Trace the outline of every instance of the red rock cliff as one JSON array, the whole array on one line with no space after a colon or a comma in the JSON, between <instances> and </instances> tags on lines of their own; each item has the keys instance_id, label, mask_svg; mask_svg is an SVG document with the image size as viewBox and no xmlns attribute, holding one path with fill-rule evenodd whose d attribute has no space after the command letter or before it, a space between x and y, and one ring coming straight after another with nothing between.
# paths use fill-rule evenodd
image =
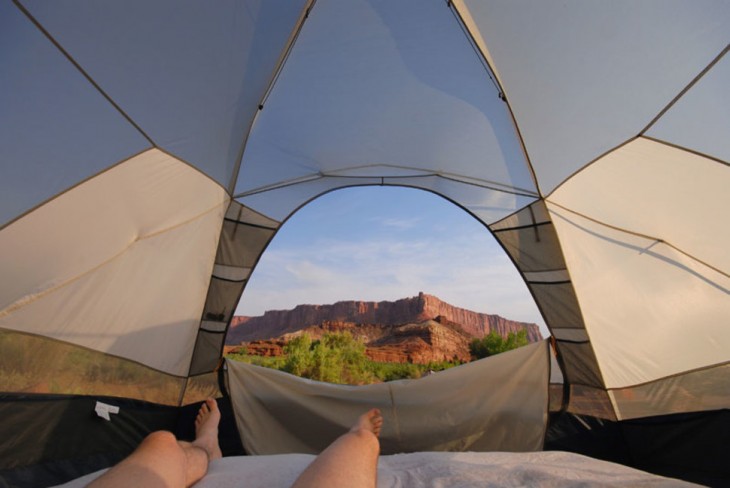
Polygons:
<instances>
[{"instance_id":1,"label":"red rock cliff","mask_svg":"<svg viewBox=\"0 0 730 488\"><path fill-rule=\"evenodd\" d=\"M418 296L398 300L393 302L387 301L376 302L344 301L329 305L299 305L292 310L268 311L262 316L254 317L234 317L225 344L238 344L243 341L250 341L274 338L311 326L329 322L348 322L392 326L426 321L440 316L459 325L469 334L476 337L482 337L493 330L505 336L510 332L527 329L529 342L534 342L542 339L538 325L512 321L497 315L479 313L450 305L431 295L420 293Z\"/></svg>"}]
</instances>

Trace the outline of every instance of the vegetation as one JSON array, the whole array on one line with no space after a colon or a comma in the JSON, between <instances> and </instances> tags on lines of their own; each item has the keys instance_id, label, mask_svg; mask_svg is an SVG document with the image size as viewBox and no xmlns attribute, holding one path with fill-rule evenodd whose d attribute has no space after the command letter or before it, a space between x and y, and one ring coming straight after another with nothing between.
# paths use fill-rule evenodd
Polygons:
<instances>
[{"instance_id":1,"label":"vegetation","mask_svg":"<svg viewBox=\"0 0 730 488\"><path fill-rule=\"evenodd\" d=\"M370 360L365 353L365 345L347 332L325 334L321 340L314 340L306 333L291 340L284 348L284 357L267 357L252 355L241 352L229 353L227 358L287 372L298 376L331 383L359 385L404 379L414 379L419 378L431 372L440 371L461 364L457 362L434 362L427 364L395 363L383 363ZM470 345L470 352L475 359L479 359L517 348L528 344L527 331L521 330L504 338L494 330L481 339L474 339Z\"/></svg>"},{"instance_id":2,"label":"vegetation","mask_svg":"<svg viewBox=\"0 0 730 488\"><path fill-rule=\"evenodd\" d=\"M461 364L457 362L443 362L424 364L396 363L381 363L370 360L365 354L365 345L356 339L348 332L342 333L326 333L321 340L313 340L307 333L291 340L285 347L283 357L263 357L239 353L231 353L228 358L280 370L299 376L330 383L360 385L393 380L419 378L431 371L440 371Z\"/></svg>"},{"instance_id":3,"label":"vegetation","mask_svg":"<svg viewBox=\"0 0 730 488\"><path fill-rule=\"evenodd\" d=\"M365 384L373 382L373 373L367 366L368 359L365 353L365 346L362 342L355 340L350 333L328 333L319 341L312 341L309 335L304 334L290 341L284 349L286 359L284 370L295 375L332 383L353 384Z\"/></svg>"},{"instance_id":4,"label":"vegetation","mask_svg":"<svg viewBox=\"0 0 730 488\"><path fill-rule=\"evenodd\" d=\"M492 331L481 339L474 339L470 344L470 351L473 357L480 359L524 346L528 344L527 331L523 329L515 333L510 332L505 340L498 332Z\"/></svg>"},{"instance_id":5,"label":"vegetation","mask_svg":"<svg viewBox=\"0 0 730 488\"><path fill-rule=\"evenodd\" d=\"M186 380L153 370L138 363L63 342L17 332L0 330L0 391L16 391L30 393L76 394L125 397L151 401L164 404L177 405ZM189 381L185 396L187 401L197 401L215 393L218 387L215 375L202 375ZM39 354L43 355L43 360L38 360Z\"/></svg>"}]
</instances>

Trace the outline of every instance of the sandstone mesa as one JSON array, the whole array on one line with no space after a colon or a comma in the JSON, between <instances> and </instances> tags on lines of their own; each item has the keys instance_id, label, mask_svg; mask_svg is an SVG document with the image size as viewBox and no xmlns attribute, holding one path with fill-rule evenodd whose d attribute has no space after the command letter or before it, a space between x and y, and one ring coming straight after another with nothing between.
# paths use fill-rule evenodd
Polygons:
<instances>
[{"instance_id":1,"label":"sandstone mesa","mask_svg":"<svg viewBox=\"0 0 730 488\"><path fill-rule=\"evenodd\" d=\"M381 362L406 362L426 364L432 361L470 361L469 344L473 338L480 338L492 331L496 331L505 338L508 333L526 329L529 343L543 340L537 325L509 320L498 315L480 313L453 306L436 297L421 292L417 296L393 301L370 302L360 301L343 301L328 305L299 305L291 310L267 311L264 315L256 317L234 316L226 341L227 351L244 349L250 354L265 356L278 356L283 354L283 347L291 338L306 333L316 339L329 332L349 332L366 343L366 353L371 359Z\"/></svg>"}]
</instances>

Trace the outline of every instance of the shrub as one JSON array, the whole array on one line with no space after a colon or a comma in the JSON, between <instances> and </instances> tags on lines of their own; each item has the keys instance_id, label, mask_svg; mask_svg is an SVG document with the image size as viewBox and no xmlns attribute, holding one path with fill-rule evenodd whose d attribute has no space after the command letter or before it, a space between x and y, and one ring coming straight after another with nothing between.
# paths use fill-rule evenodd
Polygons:
<instances>
[{"instance_id":1,"label":"shrub","mask_svg":"<svg viewBox=\"0 0 730 488\"><path fill-rule=\"evenodd\" d=\"M303 334L291 340L284 348L284 357L272 358L255 356L244 353L234 353L227 355L231 359L281 370L299 376L319 381L341 384L361 385L377 382L419 378L429 371L440 371L458 365L460 361L450 362L433 362L428 364L394 363L381 363L370 360L365 353L366 348L363 342L355 338L348 332L325 334L321 340L314 340L307 334Z\"/></svg>"},{"instance_id":2,"label":"shrub","mask_svg":"<svg viewBox=\"0 0 730 488\"><path fill-rule=\"evenodd\" d=\"M473 357L480 359L524 346L528 344L527 333L526 328L516 332L510 332L505 340L498 332L492 331L481 339L474 339L470 345L470 351Z\"/></svg>"},{"instance_id":3,"label":"shrub","mask_svg":"<svg viewBox=\"0 0 730 488\"><path fill-rule=\"evenodd\" d=\"M311 337L307 334L304 334L291 340L284 348L284 352L286 356L286 360L284 366L284 371L298 376L309 377L311 370L313 360L311 348L312 344Z\"/></svg>"}]
</instances>

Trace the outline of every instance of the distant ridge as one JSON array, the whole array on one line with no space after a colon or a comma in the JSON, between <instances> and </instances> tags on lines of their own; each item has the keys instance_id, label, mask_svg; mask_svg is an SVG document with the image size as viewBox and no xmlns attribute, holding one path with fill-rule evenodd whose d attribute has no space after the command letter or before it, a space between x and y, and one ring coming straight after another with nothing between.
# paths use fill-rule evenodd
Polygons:
<instances>
[{"instance_id":1,"label":"distant ridge","mask_svg":"<svg viewBox=\"0 0 730 488\"><path fill-rule=\"evenodd\" d=\"M343 301L328 305L299 305L291 310L266 311L262 316L252 317L234 316L226 340L226 344L235 345L246 342L276 338L308 327L322 324L326 322L342 322L386 326L394 326L422 322L440 317L460 325L467 334L474 337L482 337L492 331L496 331L503 336L526 328L529 342L543 340L537 324L513 321L500 316L475 312L451 305L434 296L420 292L417 296L393 301L370 302L360 301Z\"/></svg>"}]
</instances>

